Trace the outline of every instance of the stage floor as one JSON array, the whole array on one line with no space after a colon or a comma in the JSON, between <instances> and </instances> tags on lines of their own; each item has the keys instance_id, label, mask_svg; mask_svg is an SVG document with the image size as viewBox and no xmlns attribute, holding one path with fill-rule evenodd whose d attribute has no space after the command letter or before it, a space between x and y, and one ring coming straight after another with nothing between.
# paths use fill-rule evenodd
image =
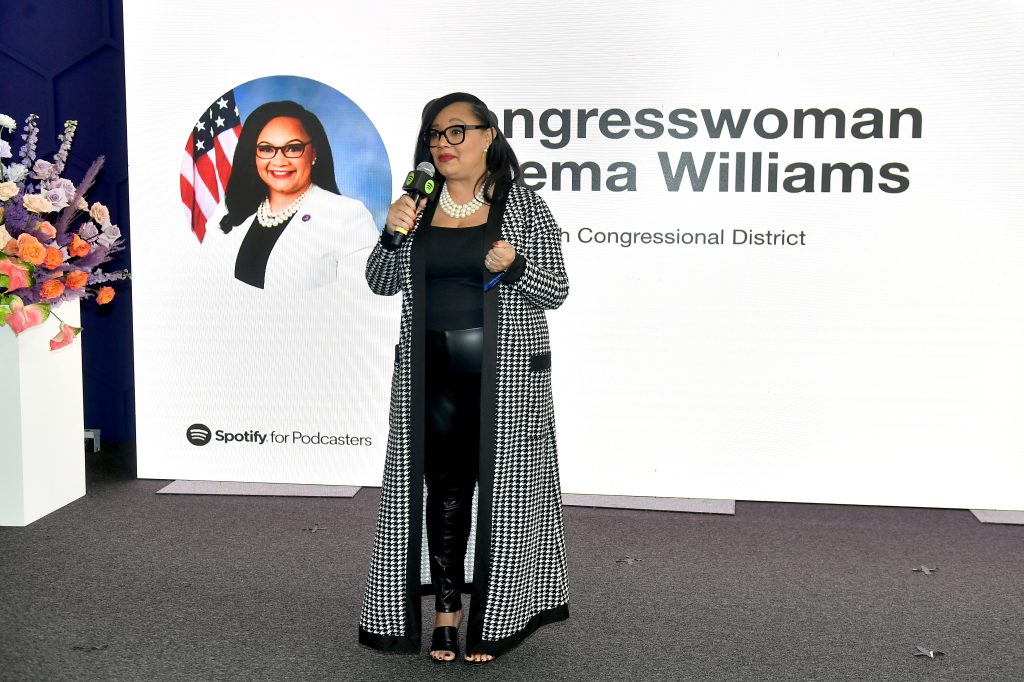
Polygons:
<instances>
[{"instance_id":1,"label":"stage floor","mask_svg":"<svg viewBox=\"0 0 1024 682\"><path fill-rule=\"evenodd\" d=\"M91 455L87 496L25 528L0 527L0 678L7 680L418 680L425 679L586 680L1024 680L1024 526L981 524L969 511L737 502L735 516L570 507L564 509L570 576L570 620L544 629L486 669L432 665L426 656L384 655L356 644L357 623L380 491L364 488L351 498L312 498L157 495L167 481L136 480L98 455ZM914 656L920 646L945 655Z\"/></svg>"}]
</instances>

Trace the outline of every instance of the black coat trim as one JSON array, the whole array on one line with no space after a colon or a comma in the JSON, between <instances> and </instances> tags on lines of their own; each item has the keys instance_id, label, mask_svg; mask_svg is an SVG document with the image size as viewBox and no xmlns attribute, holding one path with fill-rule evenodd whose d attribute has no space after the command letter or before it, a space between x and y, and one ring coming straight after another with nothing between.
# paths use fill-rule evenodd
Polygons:
<instances>
[{"instance_id":1,"label":"black coat trim","mask_svg":"<svg viewBox=\"0 0 1024 682\"><path fill-rule=\"evenodd\" d=\"M488 595L491 555L492 511L496 433L497 358L499 309L499 287L493 287L484 294L484 343L481 382L480 447L479 456L478 495L473 581L474 587L467 625L467 647L481 643ZM485 239L489 244L502 238L501 229L510 184L502 183L495 186L485 229ZM491 278L490 272L481 274L481 287Z\"/></svg>"},{"instance_id":2,"label":"black coat trim","mask_svg":"<svg viewBox=\"0 0 1024 682\"><path fill-rule=\"evenodd\" d=\"M419 653L420 649L420 644L418 640L418 632L416 641L409 637L398 637L371 633L359 627L359 643L366 646L388 653Z\"/></svg>"},{"instance_id":3,"label":"black coat trim","mask_svg":"<svg viewBox=\"0 0 1024 682\"><path fill-rule=\"evenodd\" d=\"M493 641L482 641L472 647L467 642L466 655L477 654L488 654L496 657L512 649L521 643L540 627L564 620L569 617L568 605L564 604L557 607L540 612L530 619L524 627L514 634L501 640Z\"/></svg>"},{"instance_id":4,"label":"black coat trim","mask_svg":"<svg viewBox=\"0 0 1024 682\"><path fill-rule=\"evenodd\" d=\"M424 467L424 430L422 426L425 422L425 320L426 312L423 298L426 285L426 248L430 230L425 228L431 223L436 207L436 203L429 203L420 216L409 243L412 275L412 308L413 314L411 360L411 424L421 426L410 428L410 483L408 517L411 521L407 550L406 595L416 595L421 593L421 570ZM406 631L418 652L421 638L422 607L420 598L406 599Z\"/></svg>"}]
</instances>

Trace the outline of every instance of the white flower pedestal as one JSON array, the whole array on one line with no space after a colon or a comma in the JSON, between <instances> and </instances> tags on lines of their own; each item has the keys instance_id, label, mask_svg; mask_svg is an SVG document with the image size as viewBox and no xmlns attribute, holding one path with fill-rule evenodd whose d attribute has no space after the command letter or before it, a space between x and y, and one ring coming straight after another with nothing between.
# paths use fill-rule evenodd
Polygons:
<instances>
[{"instance_id":1,"label":"white flower pedestal","mask_svg":"<svg viewBox=\"0 0 1024 682\"><path fill-rule=\"evenodd\" d=\"M28 329L16 337L9 327L0 327L0 435L0 526L25 526L85 495L84 427L81 338L55 351L50 351L49 340L58 333L60 323L52 314L44 323ZM80 326L79 301L65 302L53 310L69 325Z\"/></svg>"}]
</instances>

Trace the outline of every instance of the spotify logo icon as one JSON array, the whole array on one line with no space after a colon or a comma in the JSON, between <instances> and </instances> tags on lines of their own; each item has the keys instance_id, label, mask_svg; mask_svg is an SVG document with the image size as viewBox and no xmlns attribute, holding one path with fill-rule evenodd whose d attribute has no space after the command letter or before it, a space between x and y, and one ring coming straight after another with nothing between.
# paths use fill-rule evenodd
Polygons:
<instances>
[{"instance_id":1,"label":"spotify logo icon","mask_svg":"<svg viewBox=\"0 0 1024 682\"><path fill-rule=\"evenodd\" d=\"M197 423L188 427L186 434L188 441L195 446L203 446L209 443L212 437L212 432L205 424Z\"/></svg>"}]
</instances>

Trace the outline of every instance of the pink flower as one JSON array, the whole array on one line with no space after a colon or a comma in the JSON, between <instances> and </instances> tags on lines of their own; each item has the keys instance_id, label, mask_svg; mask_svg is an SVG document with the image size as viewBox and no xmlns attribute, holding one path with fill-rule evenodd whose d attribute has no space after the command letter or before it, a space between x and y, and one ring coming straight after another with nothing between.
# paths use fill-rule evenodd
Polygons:
<instances>
[{"instance_id":1,"label":"pink flower","mask_svg":"<svg viewBox=\"0 0 1024 682\"><path fill-rule=\"evenodd\" d=\"M34 279L31 273L29 266L22 262L13 260L4 255L0 255L0 286L3 286L7 291L11 291L34 285Z\"/></svg>"},{"instance_id":2,"label":"pink flower","mask_svg":"<svg viewBox=\"0 0 1024 682\"><path fill-rule=\"evenodd\" d=\"M62 322L58 333L54 338L49 341L51 351L56 350L71 343L74 339L81 331L81 327L74 327Z\"/></svg>"},{"instance_id":3,"label":"pink flower","mask_svg":"<svg viewBox=\"0 0 1024 682\"><path fill-rule=\"evenodd\" d=\"M50 305L41 303L25 306L19 296L11 296L8 304L11 310L7 314L6 321L16 335L29 328L40 324L48 318L50 310Z\"/></svg>"}]
</instances>

